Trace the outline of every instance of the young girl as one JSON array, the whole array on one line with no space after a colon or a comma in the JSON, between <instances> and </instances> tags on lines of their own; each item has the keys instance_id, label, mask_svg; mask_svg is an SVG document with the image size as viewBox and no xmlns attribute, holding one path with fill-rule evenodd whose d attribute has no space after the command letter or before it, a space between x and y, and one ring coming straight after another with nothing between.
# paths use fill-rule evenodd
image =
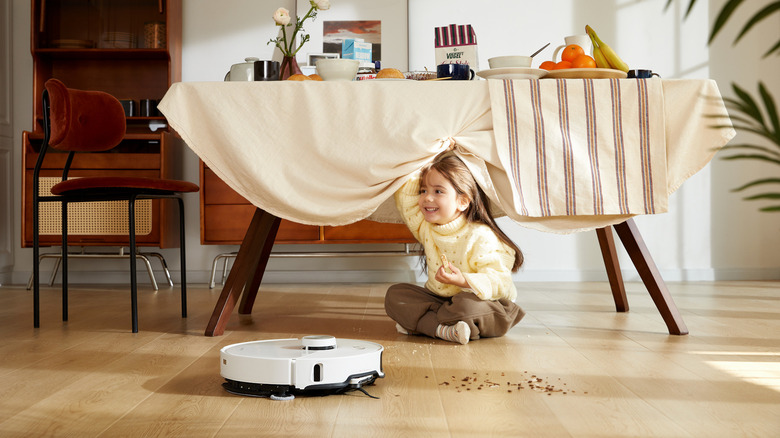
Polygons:
<instances>
[{"instance_id":1,"label":"young girl","mask_svg":"<svg viewBox=\"0 0 780 438\"><path fill-rule=\"evenodd\" d=\"M424 287L408 284L395 284L388 289L385 299L386 314L396 321L396 329L402 334L421 334L463 344L474 338L502 336L525 316L523 310L513 302L517 294L511 275L523 262L522 252L498 227L489 211L488 198L480 188L464 163L454 155L444 154L422 169L419 176L413 176L395 193L396 204L407 225L424 250L422 261L428 272L428 279Z\"/></svg>"}]
</instances>

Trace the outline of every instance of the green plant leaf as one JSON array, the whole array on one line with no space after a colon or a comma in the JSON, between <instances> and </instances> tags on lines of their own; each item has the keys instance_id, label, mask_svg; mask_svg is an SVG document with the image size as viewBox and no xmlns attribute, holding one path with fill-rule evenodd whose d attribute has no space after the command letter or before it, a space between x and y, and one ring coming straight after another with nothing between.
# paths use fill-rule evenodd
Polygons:
<instances>
[{"instance_id":1,"label":"green plant leaf","mask_svg":"<svg viewBox=\"0 0 780 438\"><path fill-rule=\"evenodd\" d=\"M763 127L762 125L751 118L744 117L738 114L734 115L734 114L729 117L731 124L736 126L738 123L742 123L741 127L742 126L750 127L752 129L759 129Z\"/></svg>"},{"instance_id":2,"label":"green plant leaf","mask_svg":"<svg viewBox=\"0 0 780 438\"><path fill-rule=\"evenodd\" d=\"M762 193L764 194L760 194L747 197L743 198L743 199L747 200L751 200L772 199L780 199L780 193Z\"/></svg>"},{"instance_id":3,"label":"green plant leaf","mask_svg":"<svg viewBox=\"0 0 780 438\"><path fill-rule=\"evenodd\" d=\"M763 82L759 81L759 92L761 95L767 115L769 121L772 125L774 132L776 138L780 139L780 137L776 137L780 134L780 119L778 119L778 114L776 106L773 97L770 93L766 88ZM779 7L780 6L780 2L778 2Z\"/></svg>"},{"instance_id":4,"label":"green plant leaf","mask_svg":"<svg viewBox=\"0 0 780 438\"><path fill-rule=\"evenodd\" d=\"M736 83L732 83L732 88L735 93L744 104L740 106L740 110L744 113L750 116L763 125L764 121L763 116L757 104L753 98L746 91L739 87Z\"/></svg>"},{"instance_id":5,"label":"green plant leaf","mask_svg":"<svg viewBox=\"0 0 780 438\"><path fill-rule=\"evenodd\" d=\"M780 159L780 153L779 153L764 146L748 144L737 144L733 145L728 145L724 146L719 150L726 151L737 149L741 149L754 150L766 153L770 156L776 157Z\"/></svg>"},{"instance_id":6,"label":"green plant leaf","mask_svg":"<svg viewBox=\"0 0 780 438\"><path fill-rule=\"evenodd\" d=\"M777 159L763 155L753 154L736 154L738 155L733 155L722 157L722 159L726 160L749 159L756 160L765 161L780 165L780 159Z\"/></svg>"},{"instance_id":7,"label":"green plant leaf","mask_svg":"<svg viewBox=\"0 0 780 438\"><path fill-rule=\"evenodd\" d=\"M721 29L725 24L736 9L744 0L729 0L723 7L719 13L713 25L710 36L708 40L708 44L710 44Z\"/></svg>"},{"instance_id":8,"label":"green plant leaf","mask_svg":"<svg viewBox=\"0 0 780 438\"><path fill-rule=\"evenodd\" d=\"M780 178L766 178L764 179L756 180L734 189L732 189L733 192L737 192L752 187L759 185L770 184L780 184Z\"/></svg>"},{"instance_id":9,"label":"green plant leaf","mask_svg":"<svg viewBox=\"0 0 780 438\"><path fill-rule=\"evenodd\" d=\"M780 212L780 205L776 206L772 206L760 208L760 211L765 212Z\"/></svg>"},{"instance_id":10,"label":"green plant leaf","mask_svg":"<svg viewBox=\"0 0 780 438\"><path fill-rule=\"evenodd\" d=\"M774 12L780 10L780 1L776 1L769 4L751 17L734 40L734 45L756 24Z\"/></svg>"},{"instance_id":11,"label":"green plant leaf","mask_svg":"<svg viewBox=\"0 0 780 438\"><path fill-rule=\"evenodd\" d=\"M776 51L780 51L780 40L777 40L779 41L762 56L764 58L768 57L769 55ZM779 54L780 56L780 53L778 53Z\"/></svg>"},{"instance_id":12,"label":"green plant leaf","mask_svg":"<svg viewBox=\"0 0 780 438\"><path fill-rule=\"evenodd\" d=\"M684 18L687 19L693 8L696 2L696 0L690 0L689 4L684 15Z\"/></svg>"}]
</instances>

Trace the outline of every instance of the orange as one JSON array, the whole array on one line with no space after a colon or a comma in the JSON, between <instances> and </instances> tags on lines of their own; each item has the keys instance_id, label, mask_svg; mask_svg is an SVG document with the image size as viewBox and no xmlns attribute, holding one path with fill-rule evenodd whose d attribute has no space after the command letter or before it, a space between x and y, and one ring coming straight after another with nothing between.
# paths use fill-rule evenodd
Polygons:
<instances>
[{"instance_id":1,"label":"orange","mask_svg":"<svg viewBox=\"0 0 780 438\"><path fill-rule=\"evenodd\" d=\"M567 69L572 68L572 63L569 61L561 61L555 64L554 70L561 69Z\"/></svg>"},{"instance_id":2,"label":"orange","mask_svg":"<svg viewBox=\"0 0 780 438\"><path fill-rule=\"evenodd\" d=\"M539 67L540 69L549 70L547 71L555 69L555 67L556 63L552 61L545 61L541 63Z\"/></svg>"},{"instance_id":3,"label":"orange","mask_svg":"<svg viewBox=\"0 0 780 438\"><path fill-rule=\"evenodd\" d=\"M587 55L583 54L575 58L572 62L572 68L596 68L597 66L595 60L591 57Z\"/></svg>"},{"instance_id":4,"label":"orange","mask_svg":"<svg viewBox=\"0 0 780 438\"><path fill-rule=\"evenodd\" d=\"M287 78L288 81L304 81L313 80L310 78L302 74L294 74Z\"/></svg>"},{"instance_id":5,"label":"orange","mask_svg":"<svg viewBox=\"0 0 780 438\"><path fill-rule=\"evenodd\" d=\"M572 44L565 47L561 53L561 61L567 61L572 62L579 56L585 54L583 49L578 45Z\"/></svg>"}]
</instances>

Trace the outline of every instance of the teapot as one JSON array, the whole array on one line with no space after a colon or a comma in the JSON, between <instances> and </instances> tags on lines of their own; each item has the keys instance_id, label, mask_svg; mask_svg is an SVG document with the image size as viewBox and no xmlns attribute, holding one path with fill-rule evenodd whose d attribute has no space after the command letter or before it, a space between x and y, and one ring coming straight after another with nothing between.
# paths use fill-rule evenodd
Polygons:
<instances>
[{"instance_id":1,"label":"teapot","mask_svg":"<svg viewBox=\"0 0 780 438\"><path fill-rule=\"evenodd\" d=\"M270 61L266 60L262 61L255 57L247 57L243 63L233 64L230 70L225 76L224 81L272 81L279 80L279 73L280 65L278 61Z\"/></svg>"}]
</instances>

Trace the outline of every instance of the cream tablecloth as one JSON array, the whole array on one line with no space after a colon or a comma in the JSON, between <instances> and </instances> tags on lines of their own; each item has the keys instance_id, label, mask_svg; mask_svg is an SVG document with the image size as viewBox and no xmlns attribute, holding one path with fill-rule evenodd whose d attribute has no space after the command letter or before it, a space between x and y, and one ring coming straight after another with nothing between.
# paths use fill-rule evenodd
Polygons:
<instances>
[{"instance_id":1,"label":"cream tablecloth","mask_svg":"<svg viewBox=\"0 0 780 438\"><path fill-rule=\"evenodd\" d=\"M430 82L400 81L323 82L206 82L174 83L158 107L186 143L219 177L256 206L285 219L313 225L343 225L367 218L387 222L400 222L391 197L409 175L453 145L492 200L496 211L529 228L562 233L587 230L620 222L633 215L664 212L668 196L710 161L716 150L734 136L733 128L714 128L706 115L726 113L716 83L710 80L543 80Z\"/></svg>"}]
</instances>

